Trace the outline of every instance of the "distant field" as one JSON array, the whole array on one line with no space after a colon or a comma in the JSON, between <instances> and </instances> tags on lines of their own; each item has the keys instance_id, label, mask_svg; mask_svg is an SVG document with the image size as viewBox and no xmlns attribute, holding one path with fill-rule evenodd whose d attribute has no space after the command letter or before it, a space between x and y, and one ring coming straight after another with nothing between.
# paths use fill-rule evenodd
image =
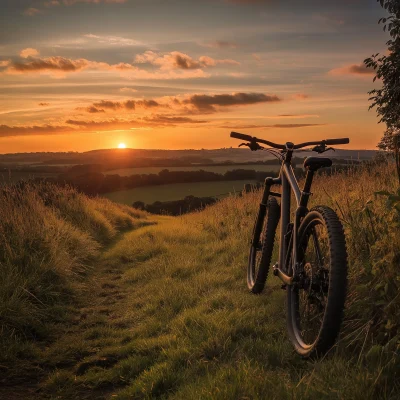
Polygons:
<instances>
[{"instance_id":1,"label":"distant field","mask_svg":"<svg viewBox=\"0 0 400 400\"><path fill-rule=\"evenodd\" d=\"M137 174L158 174L161 170L167 169L170 171L197 171L201 170L213 172L223 174L229 171L237 169L253 170L260 171L278 171L281 166L275 165L255 164L257 165L241 165L203 166L195 166L167 167L141 167L133 168L119 169L111 170L104 173L107 175L112 175L116 174L122 176L129 176Z\"/></svg>"},{"instance_id":2,"label":"distant field","mask_svg":"<svg viewBox=\"0 0 400 400\"><path fill-rule=\"evenodd\" d=\"M232 181L212 182L184 183L174 184L136 188L128 190L109 193L102 195L105 197L115 202L130 205L136 201L142 201L147 204L153 203L157 201L170 201L183 199L185 197L191 195L198 197L202 197L215 196L226 193L242 191L246 183L251 183L251 181L246 180L244 181Z\"/></svg>"},{"instance_id":3,"label":"distant field","mask_svg":"<svg viewBox=\"0 0 400 400\"><path fill-rule=\"evenodd\" d=\"M4 183L8 184L9 183L13 183L24 180L30 180L36 178L49 178L57 176L59 174L53 173L49 173L39 172L35 173L29 172L19 172L11 171L10 173L4 172L0 172L0 184Z\"/></svg>"}]
</instances>

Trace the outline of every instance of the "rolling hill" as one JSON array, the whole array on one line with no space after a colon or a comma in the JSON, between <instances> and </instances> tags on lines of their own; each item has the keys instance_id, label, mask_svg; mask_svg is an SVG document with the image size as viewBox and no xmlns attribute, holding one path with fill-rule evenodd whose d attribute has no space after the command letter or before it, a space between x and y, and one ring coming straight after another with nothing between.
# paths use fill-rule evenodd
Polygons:
<instances>
[{"instance_id":1,"label":"rolling hill","mask_svg":"<svg viewBox=\"0 0 400 400\"><path fill-rule=\"evenodd\" d=\"M0 396L5 399L24 398L99 399L397 399L400 394L399 331L398 262L400 258L399 213L378 191L392 191L396 183L393 166L383 164L316 179L312 204L327 204L337 211L345 226L350 262L350 288L345 319L339 343L324 359L306 362L294 354L285 332L285 294L278 281L270 276L267 290L260 296L249 295L245 283L245 268L250 234L260 194L256 192L240 197L228 198L200 212L178 217L153 217L104 200L88 199L72 191L46 194L46 188L30 188L20 197L28 200L0 226L13 232L12 240L20 240L19 255L10 262L3 255L1 267L16 273L0 283L3 304L17 288L21 288L18 295L25 303L1 307L2 341L4 348L0 364L3 374ZM10 199L5 194L0 203L5 215L11 210ZM27 240L36 232L43 232L37 241ZM31 272L23 279L21 273L27 264ZM48 220L55 221L56 230L42 222ZM69 262L55 264L57 254ZM12 312L17 306L27 311L23 314ZM49 254L48 258L39 258L45 249ZM51 282L59 283L41 292ZM6 245L12 243L3 235ZM49 274L44 280L42 270Z\"/></svg>"}]
</instances>

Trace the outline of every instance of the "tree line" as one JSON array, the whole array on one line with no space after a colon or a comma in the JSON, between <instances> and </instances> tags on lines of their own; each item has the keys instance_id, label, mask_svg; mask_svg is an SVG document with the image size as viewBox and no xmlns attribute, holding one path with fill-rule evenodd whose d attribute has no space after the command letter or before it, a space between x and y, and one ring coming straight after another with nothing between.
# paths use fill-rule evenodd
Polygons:
<instances>
[{"instance_id":1,"label":"tree line","mask_svg":"<svg viewBox=\"0 0 400 400\"><path fill-rule=\"evenodd\" d=\"M171 171L165 169L156 174L136 174L129 176L121 176L116 174L108 175L98 172L97 165L82 165L73 167L66 173L60 175L56 180L61 183L67 183L88 194L101 194L141 187L172 184L177 183L213 182L217 181L238 180L261 181L267 176L276 176L277 172L270 171L268 172L243 169L237 169L229 171L223 174L203 170L193 171Z\"/></svg>"}]
</instances>

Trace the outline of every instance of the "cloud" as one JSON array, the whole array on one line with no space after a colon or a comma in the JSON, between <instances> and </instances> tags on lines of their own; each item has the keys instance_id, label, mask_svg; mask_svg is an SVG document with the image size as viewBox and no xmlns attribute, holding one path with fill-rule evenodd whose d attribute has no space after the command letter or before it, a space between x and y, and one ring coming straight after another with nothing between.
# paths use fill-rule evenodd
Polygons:
<instances>
[{"instance_id":1,"label":"cloud","mask_svg":"<svg viewBox=\"0 0 400 400\"><path fill-rule=\"evenodd\" d=\"M138 90L133 88L125 87L124 88L120 88L119 91L123 93L134 93L138 92Z\"/></svg>"},{"instance_id":2,"label":"cloud","mask_svg":"<svg viewBox=\"0 0 400 400\"><path fill-rule=\"evenodd\" d=\"M324 126L327 124L310 124L304 123L306 124L277 124L269 126L265 126L268 127L274 128L289 129L296 128L313 127Z\"/></svg>"},{"instance_id":3,"label":"cloud","mask_svg":"<svg viewBox=\"0 0 400 400\"><path fill-rule=\"evenodd\" d=\"M361 63L362 64L353 64L339 68L333 69L329 72L329 74L339 76L347 75L360 76L368 76L375 75L375 71L373 69L369 68L366 67L365 64Z\"/></svg>"},{"instance_id":4,"label":"cloud","mask_svg":"<svg viewBox=\"0 0 400 400\"><path fill-rule=\"evenodd\" d=\"M91 63L87 59L82 59L74 60L62 57L54 56L56 57L28 59L29 61L20 62L16 61L12 62L7 68L6 72L11 73L35 73L42 72L61 73L59 72L66 73L77 72L85 69L89 67Z\"/></svg>"},{"instance_id":5,"label":"cloud","mask_svg":"<svg viewBox=\"0 0 400 400\"><path fill-rule=\"evenodd\" d=\"M91 132L99 132L120 129L124 129L128 130L134 128L151 128L155 127L159 128L175 126L182 124L188 125L193 124L203 124L210 121L172 115L154 114L149 116L138 118L134 120L125 120L116 118L105 120L83 120L69 119L64 123L67 125L30 125L16 126L0 125L0 137L31 136L56 135L61 134L70 134L81 133L82 131Z\"/></svg>"},{"instance_id":6,"label":"cloud","mask_svg":"<svg viewBox=\"0 0 400 400\"><path fill-rule=\"evenodd\" d=\"M58 6L62 5L69 6L79 3L98 4L102 3L109 4L122 4L128 2L128 0L51 0L46 2L43 4L47 7Z\"/></svg>"},{"instance_id":7,"label":"cloud","mask_svg":"<svg viewBox=\"0 0 400 400\"><path fill-rule=\"evenodd\" d=\"M119 102L107 101L103 100L99 102L93 104L94 107L100 107L115 110L119 109L123 107L123 105Z\"/></svg>"},{"instance_id":8,"label":"cloud","mask_svg":"<svg viewBox=\"0 0 400 400\"><path fill-rule=\"evenodd\" d=\"M24 15L29 16L34 16L41 13L41 11L39 9L31 7L32 8L29 8L24 11Z\"/></svg>"},{"instance_id":9,"label":"cloud","mask_svg":"<svg viewBox=\"0 0 400 400\"><path fill-rule=\"evenodd\" d=\"M24 58L35 57L40 55L39 51L33 48L25 48L27 49L23 49L20 53L20 57Z\"/></svg>"},{"instance_id":10,"label":"cloud","mask_svg":"<svg viewBox=\"0 0 400 400\"><path fill-rule=\"evenodd\" d=\"M223 0L227 3L238 4L249 4L266 3L272 3L275 1L273 0Z\"/></svg>"},{"instance_id":11,"label":"cloud","mask_svg":"<svg viewBox=\"0 0 400 400\"><path fill-rule=\"evenodd\" d=\"M0 137L26 136L43 135L54 135L64 133L71 132L71 127L61 126L44 125L40 126L16 126L0 125Z\"/></svg>"},{"instance_id":12,"label":"cloud","mask_svg":"<svg viewBox=\"0 0 400 400\"><path fill-rule=\"evenodd\" d=\"M331 25L343 25L345 24L345 20L334 15L330 13L331 14L314 13L312 16L314 20L321 22L324 24Z\"/></svg>"},{"instance_id":13,"label":"cloud","mask_svg":"<svg viewBox=\"0 0 400 400\"><path fill-rule=\"evenodd\" d=\"M45 7L49 7L58 6L61 4L59 0L49 0L51 1L46 1L44 4Z\"/></svg>"},{"instance_id":14,"label":"cloud","mask_svg":"<svg viewBox=\"0 0 400 400\"><path fill-rule=\"evenodd\" d=\"M220 60L216 60L207 56L202 56L197 60L184 53L176 51L164 54L156 53L152 51L146 51L144 54L138 54L135 58L135 63L141 64L145 64L145 63L159 66L161 70L181 69L186 70L194 70L209 67L216 66L217 64L240 65L237 61L228 59Z\"/></svg>"},{"instance_id":15,"label":"cloud","mask_svg":"<svg viewBox=\"0 0 400 400\"><path fill-rule=\"evenodd\" d=\"M123 111L129 111L141 108L146 110L151 109L170 109L180 113L180 115L195 115L216 113L217 112L230 107L251 105L260 103L275 102L282 101L277 95L269 95L261 93L235 93L231 94L219 94L215 95L201 94L197 94L181 96L167 96L156 99L135 99L122 101L104 100L94 102L91 106L83 109L90 113L94 113L100 110ZM294 118L317 117L314 115L304 115L288 114L266 118Z\"/></svg>"},{"instance_id":16,"label":"cloud","mask_svg":"<svg viewBox=\"0 0 400 400\"><path fill-rule=\"evenodd\" d=\"M326 126L326 124L311 124L308 123L304 124L284 124L262 125L255 125L257 124L251 125L252 124L244 125L236 125L238 124L232 125L224 125L220 126L220 128L229 129L270 129L274 128L281 129L291 129L298 128L313 127Z\"/></svg>"},{"instance_id":17,"label":"cloud","mask_svg":"<svg viewBox=\"0 0 400 400\"><path fill-rule=\"evenodd\" d=\"M232 94L220 94L214 95L196 94L191 96L187 99L183 100L183 104L191 106L198 111L207 112L214 112L218 111L216 107L225 107L246 105L250 105L259 103L276 102L282 101L277 95L269 95L261 93L234 93Z\"/></svg>"},{"instance_id":18,"label":"cloud","mask_svg":"<svg viewBox=\"0 0 400 400\"><path fill-rule=\"evenodd\" d=\"M188 70L176 70L160 69L153 71L149 71L141 69L134 65L127 63L110 64L103 62L92 61L85 59L73 59L57 56L44 58L40 57L32 57L18 61L12 61L8 63L4 72L10 74L27 74L42 73L47 74L53 77L64 77L66 74L80 72L86 70L111 71L116 71L124 74L128 74L130 78L149 80L158 79L178 79L201 78L210 77L202 69Z\"/></svg>"},{"instance_id":19,"label":"cloud","mask_svg":"<svg viewBox=\"0 0 400 400\"><path fill-rule=\"evenodd\" d=\"M206 47L222 49L235 49L239 47L239 45L235 42L220 40L216 40L214 41L208 42L201 44L202 46Z\"/></svg>"},{"instance_id":20,"label":"cloud","mask_svg":"<svg viewBox=\"0 0 400 400\"><path fill-rule=\"evenodd\" d=\"M85 3L98 4L102 3L111 4L122 4L127 2L129 0L62 0L62 3L66 5L72 5L78 3Z\"/></svg>"},{"instance_id":21,"label":"cloud","mask_svg":"<svg viewBox=\"0 0 400 400\"><path fill-rule=\"evenodd\" d=\"M85 109L88 113L104 113L105 111L104 109L100 109L95 107L96 106L90 106Z\"/></svg>"},{"instance_id":22,"label":"cloud","mask_svg":"<svg viewBox=\"0 0 400 400\"><path fill-rule=\"evenodd\" d=\"M264 117L262 118L269 119L295 119L314 118L319 118L320 116L316 114L281 114L274 116L270 116Z\"/></svg>"},{"instance_id":23,"label":"cloud","mask_svg":"<svg viewBox=\"0 0 400 400\"><path fill-rule=\"evenodd\" d=\"M155 127L174 126L178 124L201 124L209 122L205 120L191 119L193 118L170 115L164 115L156 114L154 115L138 118L134 120L126 120L115 118L101 121L93 120L88 121L84 120L78 120L70 119L66 121L67 124L81 128L79 129L94 130L121 129L130 129L136 127Z\"/></svg>"},{"instance_id":24,"label":"cloud","mask_svg":"<svg viewBox=\"0 0 400 400\"><path fill-rule=\"evenodd\" d=\"M116 36L102 36L91 34L85 34L84 37L98 41L98 43L111 45L128 46L143 46L143 43L140 42L129 38L127 38Z\"/></svg>"},{"instance_id":25,"label":"cloud","mask_svg":"<svg viewBox=\"0 0 400 400\"><path fill-rule=\"evenodd\" d=\"M49 104L51 103L42 102L38 104L39 106L44 107L51 105Z\"/></svg>"},{"instance_id":26,"label":"cloud","mask_svg":"<svg viewBox=\"0 0 400 400\"><path fill-rule=\"evenodd\" d=\"M11 60L1 60L0 63L0 67L4 68L5 67L9 66L11 62Z\"/></svg>"},{"instance_id":27,"label":"cloud","mask_svg":"<svg viewBox=\"0 0 400 400\"><path fill-rule=\"evenodd\" d=\"M298 100L305 100L309 98L310 98L310 96L306 94L302 93L299 93L292 95L292 98Z\"/></svg>"},{"instance_id":28,"label":"cloud","mask_svg":"<svg viewBox=\"0 0 400 400\"><path fill-rule=\"evenodd\" d=\"M187 117L174 116L162 115L154 115L150 117L143 117L143 120L152 122L153 123L158 123L164 125L164 124L168 125L173 124L180 124L195 123L197 124L206 123L210 121L202 120L197 120Z\"/></svg>"},{"instance_id":29,"label":"cloud","mask_svg":"<svg viewBox=\"0 0 400 400\"><path fill-rule=\"evenodd\" d=\"M160 107L166 107L166 105L163 105L158 102L154 100L127 100L123 102L118 102L106 100L103 100L99 102L93 103L92 107L93 107L92 111L87 110L90 112L95 112L94 108L98 110L101 109L110 109L115 111L120 109L131 110L135 110L136 107L141 108L148 109Z\"/></svg>"}]
</instances>

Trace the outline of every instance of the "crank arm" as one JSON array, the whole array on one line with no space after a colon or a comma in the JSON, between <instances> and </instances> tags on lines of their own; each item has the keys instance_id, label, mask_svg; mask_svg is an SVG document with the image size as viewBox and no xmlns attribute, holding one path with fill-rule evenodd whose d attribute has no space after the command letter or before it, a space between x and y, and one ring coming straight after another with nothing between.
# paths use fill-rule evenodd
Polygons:
<instances>
[{"instance_id":1,"label":"crank arm","mask_svg":"<svg viewBox=\"0 0 400 400\"><path fill-rule=\"evenodd\" d=\"M294 281L293 277L291 277L286 274L279 268L277 264L276 263L273 267L273 272L274 276L277 276L282 282L288 286L292 286Z\"/></svg>"}]
</instances>

